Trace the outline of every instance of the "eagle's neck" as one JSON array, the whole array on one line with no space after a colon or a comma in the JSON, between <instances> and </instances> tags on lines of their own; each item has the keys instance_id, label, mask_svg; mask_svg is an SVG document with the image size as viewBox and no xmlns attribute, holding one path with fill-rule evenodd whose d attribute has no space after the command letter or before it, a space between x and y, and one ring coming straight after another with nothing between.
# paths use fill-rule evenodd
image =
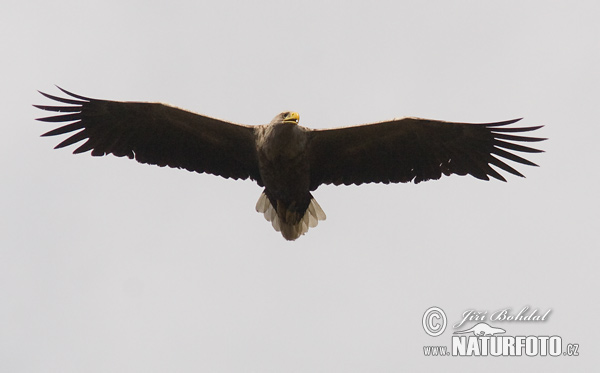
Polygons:
<instances>
[{"instance_id":1,"label":"eagle's neck","mask_svg":"<svg viewBox=\"0 0 600 373\"><path fill-rule=\"evenodd\" d=\"M307 133L304 128L295 124L279 123L271 124L258 129L257 140L258 151L267 159L272 162L279 159L288 160L292 160L304 154L306 150L307 142Z\"/></svg>"}]
</instances>

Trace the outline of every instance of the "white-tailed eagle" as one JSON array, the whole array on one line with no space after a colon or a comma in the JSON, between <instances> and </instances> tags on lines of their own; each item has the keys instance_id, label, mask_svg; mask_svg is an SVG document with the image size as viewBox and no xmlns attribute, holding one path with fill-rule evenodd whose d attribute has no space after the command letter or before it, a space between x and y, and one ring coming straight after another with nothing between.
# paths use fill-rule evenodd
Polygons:
<instances>
[{"instance_id":1,"label":"white-tailed eagle","mask_svg":"<svg viewBox=\"0 0 600 373\"><path fill-rule=\"evenodd\" d=\"M57 112L61 114L38 119L45 122L68 122L41 136L51 136L76 132L55 147L60 148L85 140L73 153L90 151L93 156L112 154L119 157L125 156L143 163L179 168L235 179L251 179L264 189L255 208L288 240L294 240L325 218L325 214L311 194L322 184L345 184L418 182L438 179L444 174L470 175L487 181L491 177L506 181L492 166L518 176L524 176L499 158L505 159L531 166L535 164L511 152L537 153L542 151L518 143L543 141L539 138L514 135L543 127L511 127L518 119L487 124L456 123L416 118L405 118L357 126L331 129L311 129L298 125L299 115L294 112L284 112L276 116L269 124L254 126L241 125L197 114L159 103L107 101L83 97L60 88L69 98L57 97L41 92L45 97L67 105L55 106L33 105L39 109Z\"/></svg>"}]
</instances>

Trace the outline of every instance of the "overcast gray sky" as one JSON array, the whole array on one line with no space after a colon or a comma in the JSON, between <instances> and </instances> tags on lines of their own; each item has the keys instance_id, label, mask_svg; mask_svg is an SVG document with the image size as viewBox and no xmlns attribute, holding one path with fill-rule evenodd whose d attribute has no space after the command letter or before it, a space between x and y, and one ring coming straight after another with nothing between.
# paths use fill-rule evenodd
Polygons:
<instances>
[{"instance_id":1,"label":"overcast gray sky","mask_svg":"<svg viewBox=\"0 0 600 373\"><path fill-rule=\"evenodd\" d=\"M581 370L598 364L599 217L597 143L600 132L600 3L594 1L199 1L193 2L121 1L7 1L0 16L3 76L0 92L4 117L0 148L0 300L0 372L219 372L444 371ZM547 152L528 156L542 167L517 166L528 178L508 177L508 183L455 176L416 185L321 186L314 194L328 218L295 242L287 242L253 208L262 190L250 181L238 181L139 164L126 159L71 154L72 149L52 150L60 139L38 137L53 126L33 119L45 115L30 104L49 104L36 90L59 94L54 84L86 96L117 100L158 101L240 123L261 125L283 110L299 111L302 125L319 129L411 116L456 121L488 122L524 117L523 126L546 125L536 134L551 139L539 145ZM496 323L511 335L559 335L565 343L580 343L580 357L446 358L424 357L423 345L450 345L451 326L437 339L425 334L421 323L424 311L433 306L442 308L453 325L465 310L552 309L550 318L544 323Z\"/></svg>"}]
</instances>

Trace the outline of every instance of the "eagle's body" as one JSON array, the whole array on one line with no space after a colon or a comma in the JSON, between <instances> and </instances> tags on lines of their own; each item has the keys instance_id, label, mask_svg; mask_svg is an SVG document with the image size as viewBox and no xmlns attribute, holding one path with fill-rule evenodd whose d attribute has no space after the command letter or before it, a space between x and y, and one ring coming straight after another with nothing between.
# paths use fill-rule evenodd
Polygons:
<instances>
[{"instance_id":1,"label":"eagle's body","mask_svg":"<svg viewBox=\"0 0 600 373\"><path fill-rule=\"evenodd\" d=\"M298 125L298 117L297 113L284 112L275 117L269 125L256 127L256 133L259 170L265 190L259 199L256 210L265 214L266 219L272 222L275 229L281 232L286 239L293 240L303 234L312 226L316 226L318 220L325 220L325 215L310 193L310 163L308 155L309 129ZM309 209L312 201L313 207Z\"/></svg>"},{"instance_id":2,"label":"eagle's body","mask_svg":"<svg viewBox=\"0 0 600 373\"><path fill-rule=\"evenodd\" d=\"M405 118L365 125L315 131L298 125L299 115L294 112L282 112L267 125L245 126L193 113L163 104L98 100L76 95L60 89L75 99L58 97L42 93L46 97L71 106L35 106L43 110L68 113L39 119L48 122L69 122L43 135L50 136L76 132L56 146L60 148L85 140L73 153L90 151L95 156L111 154L133 158L142 163L174 167L236 179L250 178L265 188L255 207L287 240L294 240L325 218L325 214L311 194L321 184L347 185L374 182L420 182L452 174L469 175L489 181L489 176L506 181L491 165L518 176L524 176L497 157L528 165L535 164L506 150L533 153L542 151L517 143L541 141L545 139L514 135L513 133L533 131L541 127L505 127L519 120L483 124L455 123L415 118Z\"/></svg>"}]
</instances>

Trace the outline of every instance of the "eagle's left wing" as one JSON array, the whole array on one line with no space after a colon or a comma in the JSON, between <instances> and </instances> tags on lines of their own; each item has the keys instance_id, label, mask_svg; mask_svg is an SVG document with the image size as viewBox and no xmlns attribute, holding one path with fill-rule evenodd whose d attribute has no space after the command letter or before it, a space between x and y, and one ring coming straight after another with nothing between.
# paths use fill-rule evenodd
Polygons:
<instances>
[{"instance_id":1,"label":"eagle's left wing","mask_svg":"<svg viewBox=\"0 0 600 373\"><path fill-rule=\"evenodd\" d=\"M65 124L41 136L51 136L71 133L70 137L58 144L55 148L61 148L85 140L73 153L90 151L93 156L112 154L119 157L125 156L143 163L180 168L201 173L205 172L227 178L240 179L250 178L262 184L258 164L255 139L254 127L236 124L197 114L159 103L131 102L122 102L92 99L71 93L58 87L66 94L73 98L62 98L40 92L43 96L70 106L55 106L33 105L39 109L61 113L58 115L37 119L46 122Z\"/></svg>"},{"instance_id":2,"label":"eagle's left wing","mask_svg":"<svg viewBox=\"0 0 600 373\"><path fill-rule=\"evenodd\" d=\"M521 136L512 134L532 131L542 127L507 127L521 119L485 124L455 123L415 118L404 118L385 122L344 128L320 130L314 130L309 133L309 149L311 190L315 190L320 184L358 184L374 182L391 183L414 181L416 183L432 179L438 179L443 175L457 174L462 175L469 174L480 179L489 180L489 176L505 181L504 177L490 166L491 165L518 176L524 176L499 158L533 166L537 165L509 151L532 153L542 152L540 150L519 144L519 142L535 142L545 140L540 138Z\"/></svg>"}]
</instances>

